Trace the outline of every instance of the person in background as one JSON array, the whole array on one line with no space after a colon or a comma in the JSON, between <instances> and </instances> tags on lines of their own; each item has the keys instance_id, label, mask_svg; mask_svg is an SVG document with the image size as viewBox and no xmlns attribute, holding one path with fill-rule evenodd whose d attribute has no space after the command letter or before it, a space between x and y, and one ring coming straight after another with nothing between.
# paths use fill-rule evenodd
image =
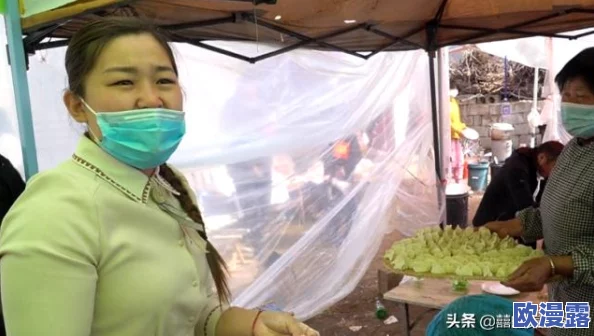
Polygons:
<instances>
[{"instance_id":1,"label":"person in background","mask_svg":"<svg viewBox=\"0 0 594 336\"><path fill-rule=\"evenodd\" d=\"M365 132L358 132L354 134L337 141L329 146L328 152L324 153L322 159L324 166L324 173L325 175L344 180L349 180L355 169L359 163L363 158L368 146L368 139Z\"/></svg>"},{"instance_id":2,"label":"person in background","mask_svg":"<svg viewBox=\"0 0 594 336\"><path fill-rule=\"evenodd\" d=\"M572 316L566 315L567 320L564 328L550 328L548 336L593 336L590 307L594 307L594 101L594 48L590 47L580 52L565 65L557 75L555 79L562 97L561 110L561 118L564 128L573 137L560 155L550 176L539 208L530 207L520 212L517 217L508 221L497 221L486 224L487 228L501 236L521 237L526 243L544 239L545 256L527 260L502 284L522 292L540 291L547 284L549 302L574 303ZM575 303L588 307L586 313L580 313L581 309Z\"/></svg>"},{"instance_id":3,"label":"person in background","mask_svg":"<svg viewBox=\"0 0 594 336\"><path fill-rule=\"evenodd\" d=\"M450 116L451 138L450 158L452 170L452 177L457 184L463 179L464 167L464 156L462 142L461 143L462 133L466 126L461 120L460 110L458 102L456 98L458 94L458 90L455 86L451 85L450 96Z\"/></svg>"},{"instance_id":4,"label":"person in background","mask_svg":"<svg viewBox=\"0 0 594 336\"><path fill-rule=\"evenodd\" d=\"M64 60L69 84L63 96L65 107L76 121L85 125L87 129L72 157L55 168L39 173L29 181L26 189L5 217L0 233L0 267L2 307L8 336L119 336L164 336L183 335L206 336L300 336L317 336L317 332L297 320L289 313L228 307L231 300L225 262L209 240L200 209L185 177L167 162L187 132L178 68L169 42L159 29L136 18L124 17L109 17L95 20L78 30L70 40Z\"/></svg>"},{"instance_id":5,"label":"person in background","mask_svg":"<svg viewBox=\"0 0 594 336\"><path fill-rule=\"evenodd\" d=\"M1 223L6 214L20 195L25 190L25 183L19 173L7 158L0 154L0 223Z\"/></svg>"},{"instance_id":6,"label":"person in background","mask_svg":"<svg viewBox=\"0 0 594 336\"><path fill-rule=\"evenodd\" d=\"M560 142L548 141L536 148L523 147L515 150L491 181L486 190L473 220L473 225L477 227L493 221L502 221L515 218L517 212L530 207L538 207L545 188L546 181L564 147ZM535 247L536 243L529 245Z\"/></svg>"},{"instance_id":7,"label":"person in background","mask_svg":"<svg viewBox=\"0 0 594 336\"><path fill-rule=\"evenodd\" d=\"M484 335L497 336L534 336L534 328L518 329L511 328L513 312L513 302L505 298L493 295L481 294L475 295L463 296L453 301L445 307L435 316L426 329L426 336L480 336ZM511 316L508 321L497 322L502 323L505 325L495 327L491 330L485 330L479 325L483 318L488 318L497 316ZM474 326L469 326L467 321L463 322L463 316L469 314L473 314Z\"/></svg>"},{"instance_id":8,"label":"person in background","mask_svg":"<svg viewBox=\"0 0 594 336\"><path fill-rule=\"evenodd\" d=\"M25 188L25 183L19 173L8 159L2 155L0 155L0 224L9 210L23 192ZM0 314L0 336L6 335L3 316Z\"/></svg>"}]
</instances>

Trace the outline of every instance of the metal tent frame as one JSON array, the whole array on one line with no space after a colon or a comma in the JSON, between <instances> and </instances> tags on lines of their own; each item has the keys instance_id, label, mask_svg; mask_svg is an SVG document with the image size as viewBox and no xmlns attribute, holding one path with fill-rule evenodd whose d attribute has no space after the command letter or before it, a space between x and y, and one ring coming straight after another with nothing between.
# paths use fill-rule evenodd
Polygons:
<instances>
[{"instance_id":1,"label":"metal tent frame","mask_svg":"<svg viewBox=\"0 0 594 336\"><path fill-rule=\"evenodd\" d=\"M324 49L341 52L366 60L379 53L398 46L405 50L423 49L427 51L429 64L434 153L439 205L443 202L441 182L444 182L440 141L440 121L439 117L436 69L436 53L442 47L472 43L487 36L504 33L520 37L543 36L574 40L587 35L594 34L594 30L589 32L574 36L555 33L536 33L521 29L534 24L543 22L574 13L587 14L594 14L594 10L577 7L565 8L547 15L497 29L473 26L443 24L441 20L449 0L442 0L436 14L423 27L415 29L401 36L395 36L380 29L371 23L361 23L319 37L309 37L269 22L257 20L256 12L239 12L224 18L166 25L159 27L170 33L175 42L183 42L247 62L254 63L300 48L316 46ZM33 54L38 50L60 47L69 44L67 39L45 42L44 40L65 22L79 16L93 14L101 16L108 15L107 10L118 8L128 10L133 17L138 15L130 5L135 0L121 1L115 4L99 7L68 17L63 17L55 21L47 22L31 31L22 31L17 0L7 0L7 18L8 46L13 78L26 178L30 177L38 171L33 127L26 72L28 68L28 54ZM275 51L252 57L239 54L208 44L203 40L185 38L176 33L182 30L199 27L208 27L239 22L249 22L292 37L299 41ZM327 42L327 39L362 30L387 38L389 43L377 49L352 51ZM474 35L445 43L438 43L437 35L439 31L447 29L455 30L476 31ZM411 36L424 32L426 36L426 44L422 45L408 40ZM277 0L240 0L256 4L274 4Z\"/></svg>"}]
</instances>

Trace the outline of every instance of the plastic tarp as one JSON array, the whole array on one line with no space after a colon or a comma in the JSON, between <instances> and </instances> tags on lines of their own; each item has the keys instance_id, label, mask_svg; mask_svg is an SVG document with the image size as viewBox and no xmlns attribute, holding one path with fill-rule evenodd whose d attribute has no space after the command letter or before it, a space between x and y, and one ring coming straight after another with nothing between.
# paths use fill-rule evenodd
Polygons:
<instances>
[{"instance_id":1,"label":"plastic tarp","mask_svg":"<svg viewBox=\"0 0 594 336\"><path fill-rule=\"evenodd\" d=\"M528 66L548 69L542 94L545 103L541 112L541 116L547 127L542 141L557 140L567 144L571 138L561 123L560 114L560 107L561 99L560 94L554 82L554 78L567 62L581 51L592 46L594 42L594 35L588 35L575 40L571 40L556 38L534 37L478 44L480 49L488 53L501 57L507 57L511 60ZM566 33L566 35L577 35L591 31L591 29Z\"/></svg>"},{"instance_id":2,"label":"plastic tarp","mask_svg":"<svg viewBox=\"0 0 594 336\"><path fill-rule=\"evenodd\" d=\"M438 210L432 141L428 64L426 54L421 51L379 54L367 61L339 53L299 50L253 65L187 45L176 45L187 114L187 135L171 161L184 172L198 197L210 238L230 265L234 304L251 307L272 303L305 319L315 315L344 297L354 289L376 254L386 232L395 228L409 235L419 228L436 224L444 211ZM66 81L63 65L65 49L41 51L30 59L29 81L40 170L49 169L69 158L83 129L68 117L62 102ZM16 151L19 142L5 53L0 53L2 93L0 116L11 122L1 123L0 136L10 136L16 144L0 146L0 151ZM228 42L217 45L247 54L271 50L269 46ZM21 156L12 154L14 161Z\"/></svg>"}]
</instances>

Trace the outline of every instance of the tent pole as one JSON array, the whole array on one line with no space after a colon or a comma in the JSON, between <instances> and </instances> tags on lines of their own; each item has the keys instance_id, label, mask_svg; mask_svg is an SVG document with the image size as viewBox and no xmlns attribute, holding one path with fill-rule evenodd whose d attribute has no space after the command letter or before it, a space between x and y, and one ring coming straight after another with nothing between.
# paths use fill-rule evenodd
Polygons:
<instances>
[{"instance_id":1,"label":"tent pole","mask_svg":"<svg viewBox=\"0 0 594 336\"><path fill-rule=\"evenodd\" d=\"M539 68L535 66L534 71L533 96L532 112L539 113L538 110L538 105L539 73ZM536 146L536 142L537 128L531 128L531 142L530 146L531 148L535 148Z\"/></svg>"},{"instance_id":2,"label":"tent pole","mask_svg":"<svg viewBox=\"0 0 594 336\"><path fill-rule=\"evenodd\" d=\"M437 100L437 88L435 64L436 56L436 51L428 51L429 69L430 82L431 100L431 104L433 136L434 156L436 176L436 183L438 203L438 209L441 211L443 205L442 190L442 183L443 179L442 174L442 161L440 141L440 123ZM440 225L443 225L441 216L440 212Z\"/></svg>"},{"instance_id":3,"label":"tent pole","mask_svg":"<svg viewBox=\"0 0 594 336\"><path fill-rule=\"evenodd\" d=\"M12 76L13 88L15 96L15 100L23 160L25 175L27 180L38 171L37 153L34 134L34 129L27 76L27 56L25 53L22 37L22 30L20 18L19 0L8 0L6 4L7 12L5 18L8 46L9 60Z\"/></svg>"}]
</instances>

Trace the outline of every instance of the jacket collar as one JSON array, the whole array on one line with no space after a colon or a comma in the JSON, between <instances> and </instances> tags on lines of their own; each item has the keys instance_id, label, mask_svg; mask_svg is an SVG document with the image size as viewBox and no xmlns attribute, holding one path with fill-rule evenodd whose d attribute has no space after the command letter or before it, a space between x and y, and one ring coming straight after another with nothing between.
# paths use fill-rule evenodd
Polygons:
<instances>
[{"instance_id":1,"label":"jacket collar","mask_svg":"<svg viewBox=\"0 0 594 336\"><path fill-rule=\"evenodd\" d=\"M103 150L94 142L84 135L80 140L75 152L72 157L75 163L92 172L99 178L110 184L130 198L137 202L147 204L150 193L150 188L149 177L139 170L122 163L111 156Z\"/></svg>"}]
</instances>

